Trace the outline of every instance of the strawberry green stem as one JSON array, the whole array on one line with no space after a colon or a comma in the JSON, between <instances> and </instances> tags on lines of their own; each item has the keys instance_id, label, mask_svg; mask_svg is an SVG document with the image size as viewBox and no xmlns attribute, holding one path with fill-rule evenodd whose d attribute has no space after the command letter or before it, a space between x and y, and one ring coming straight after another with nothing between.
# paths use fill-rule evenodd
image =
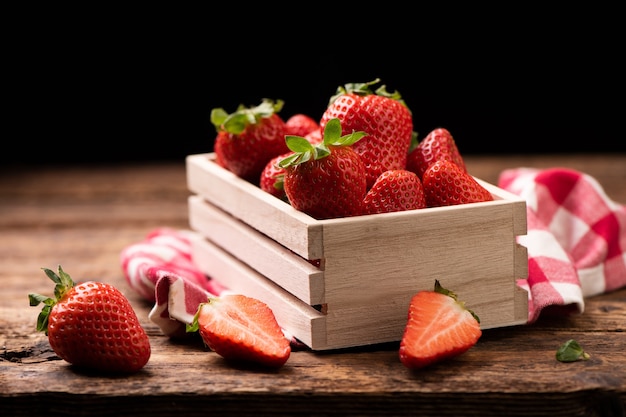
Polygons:
<instances>
[{"instance_id":1,"label":"strawberry green stem","mask_svg":"<svg viewBox=\"0 0 626 417\"><path fill-rule=\"evenodd\" d=\"M36 306L43 303L44 305L38 317L37 324L37 331L43 331L47 336L48 332L48 322L50 313L52 309L57 303L60 300L75 286L75 283L69 275L63 271L63 270L60 264L58 267L58 274L51 270L46 268L41 268L51 280L56 283L54 291L55 298L48 297L40 294L32 293L28 295L30 306Z\"/></svg>"}]
</instances>

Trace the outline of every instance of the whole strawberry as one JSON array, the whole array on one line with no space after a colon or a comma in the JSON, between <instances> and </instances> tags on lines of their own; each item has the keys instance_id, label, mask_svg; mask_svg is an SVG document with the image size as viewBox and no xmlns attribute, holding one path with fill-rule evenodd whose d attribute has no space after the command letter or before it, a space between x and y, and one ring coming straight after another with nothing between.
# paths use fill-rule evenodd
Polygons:
<instances>
[{"instance_id":1,"label":"whole strawberry","mask_svg":"<svg viewBox=\"0 0 626 417\"><path fill-rule=\"evenodd\" d=\"M371 214L419 209L426 207L426 201L423 188L421 181L415 173L407 170L400 169L398 170L389 170L380 175L374 184L367 193L364 199L364 214Z\"/></svg>"},{"instance_id":2,"label":"whole strawberry","mask_svg":"<svg viewBox=\"0 0 626 417\"><path fill-rule=\"evenodd\" d=\"M392 93L387 92L384 84L374 91L370 88L381 81L377 79L368 83L353 83L338 87L336 96L331 97L330 102L320 121L322 130L330 120L336 118L340 120L344 135L356 131L363 131L368 135L352 146L361 157L365 165L367 174L367 188L369 189L384 171L395 169L405 169L407 157L413 134L413 127L412 114L397 91Z\"/></svg>"},{"instance_id":3,"label":"whole strawberry","mask_svg":"<svg viewBox=\"0 0 626 417\"><path fill-rule=\"evenodd\" d=\"M305 114L301 113L297 113L288 118L285 122L287 135L301 136L305 136L311 132L320 129L319 123L311 117Z\"/></svg>"},{"instance_id":4,"label":"whole strawberry","mask_svg":"<svg viewBox=\"0 0 626 417\"><path fill-rule=\"evenodd\" d=\"M294 153L290 151L284 154L279 155L271 159L266 165L261 174L259 185L261 189L276 197L286 201L287 197L284 188L283 180L285 169L279 166L277 162ZM321 143L322 139L322 136L318 127L304 136L310 143L315 144Z\"/></svg>"},{"instance_id":5,"label":"whole strawberry","mask_svg":"<svg viewBox=\"0 0 626 417\"><path fill-rule=\"evenodd\" d=\"M206 303L200 304L192 323L187 326L187 332L198 331L205 344L211 349L227 360L254 363L272 368L278 368L285 364L290 356L291 350L290 342L283 333L271 309L263 302L255 298L239 294L229 294L218 297L210 297Z\"/></svg>"},{"instance_id":6,"label":"whole strawberry","mask_svg":"<svg viewBox=\"0 0 626 417\"><path fill-rule=\"evenodd\" d=\"M77 367L111 373L133 373L144 367L151 355L149 339L128 300L118 289L109 284L92 281L76 284L63 270L59 264L58 275L49 269L43 269L47 276L55 282L54 299L38 294L29 294L30 306L36 306L43 302L44 306L38 318L36 330L45 332L52 348L58 356Z\"/></svg>"},{"instance_id":7,"label":"whole strawberry","mask_svg":"<svg viewBox=\"0 0 626 417\"><path fill-rule=\"evenodd\" d=\"M278 165L285 170L283 179L284 189L290 204L296 209L318 219L325 219L354 216L362 214L362 204L367 191L364 165L360 157L351 146L364 136L365 132L354 132L342 136L342 129L339 119L331 119L326 123L321 144L314 145L305 138L297 136L287 136L286 141L293 154L281 160Z\"/></svg>"},{"instance_id":8,"label":"whole strawberry","mask_svg":"<svg viewBox=\"0 0 626 417\"><path fill-rule=\"evenodd\" d=\"M267 162L274 157L288 151L285 141L285 123L278 114L282 108L283 104L281 100L274 102L265 98L261 104L255 107L249 107L239 106L236 112L229 114L220 108L213 109L211 113L211 121L217 130L217 134L214 144L214 149L217 159L217 163L244 179L257 184L261 173Z\"/></svg>"},{"instance_id":9,"label":"whole strawberry","mask_svg":"<svg viewBox=\"0 0 626 417\"><path fill-rule=\"evenodd\" d=\"M287 198L284 189L283 176L284 178L284 168L277 165L279 161L292 154L292 150L288 152L277 156L271 159L266 165L261 174L260 178L259 187L264 191L280 199L286 200Z\"/></svg>"},{"instance_id":10,"label":"whole strawberry","mask_svg":"<svg viewBox=\"0 0 626 417\"><path fill-rule=\"evenodd\" d=\"M487 201L492 201L493 197L490 192L477 182L470 174L466 172L451 160L442 159L435 162L425 171L422 183L423 185L428 207L437 207Z\"/></svg>"},{"instance_id":11,"label":"whole strawberry","mask_svg":"<svg viewBox=\"0 0 626 417\"><path fill-rule=\"evenodd\" d=\"M444 288L436 280L434 289L429 291L420 291L411 298L408 313L408 318L402 338L399 350L400 361L409 369L418 369L448 359L466 352L477 343L482 334L478 317L461 302L457 298L456 294Z\"/></svg>"},{"instance_id":12,"label":"whole strawberry","mask_svg":"<svg viewBox=\"0 0 626 417\"><path fill-rule=\"evenodd\" d=\"M465 164L454 139L450 132L444 128L437 128L432 131L411 150L407 158L406 169L416 173L422 180L426 170L430 165L438 160L444 159L449 160L457 164L463 171L467 171Z\"/></svg>"}]
</instances>

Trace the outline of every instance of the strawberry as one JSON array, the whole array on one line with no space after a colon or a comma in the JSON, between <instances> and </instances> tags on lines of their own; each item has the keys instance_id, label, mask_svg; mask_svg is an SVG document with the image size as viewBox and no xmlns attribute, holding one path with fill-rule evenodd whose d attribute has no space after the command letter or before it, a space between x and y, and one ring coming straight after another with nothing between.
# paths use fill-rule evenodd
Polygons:
<instances>
[{"instance_id":1,"label":"strawberry","mask_svg":"<svg viewBox=\"0 0 626 417\"><path fill-rule=\"evenodd\" d=\"M437 279L433 291L420 291L411 298L408 313L408 320L400 343L399 354L400 361L409 369L419 369L431 364L462 354L474 346L482 335L479 319L472 311L467 309L463 302L458 301L456 294L442 287Z\"/></svg>"},{"instance_id":2,"label":"strawberry","mask_svg":"<svg viewBox=\"0 0 626 417\"><path fill-rule=\"evenodd\" d=\"M432 164L425 172L422 182L428 207L433 207L446 206L487 201L492 201L493 197L490 192L477 182L470 174L466 172L455 163L450 160L445 159L441 159Z\"/></svg>"},{"instance_id":3,"label":"strawberry","mask_svg":"<svg viewBox=\"0 0 626 417\"><path fill-rule=\"evenodd\" d=\"M311 132L320 129L319 123L311 117L305 114L299 113L291 116L285 121L286 129L286 134L296 136L305 136Z\"/></svg>"},{"instance_id":4,"label":"strawberry","mask_svg":"<svg viewBox=\"0 0 626 417\"><path fill-rule=\"evenodd\" d=\"M442 159L450 160L457 164L463 171L467 172L465 164L452 135L446 128L437 128L432 131L411 150L407 156L406 169L416 173L422 179L427 168L436 161Z\"/></svg>"},{"instance_id":5,"label":"strawberry","mask_svg":"<svg viewBox=\"0 0 626 417\"><path fill-rule=\"evenodd\" d=\"M348 135L343 135L339 119L331 119L325 126L322 143L314 145L305 138L296 136L287 136L286 141L293 154L279 162L279 166L285 169L284 178L284 188L290 204L296 209L318 219L323 219L354 216L362 214L362 204L367 191L364 165L360 157L351 146L365 136L365 132L354 132Z\"/></svg>"},{"instance_id":6,"label":"strawberry","mask_svg":"<svg viewBox=\"0 0 626 417\"><path fill-rule=\"evenodd\" d=\"M278 162L294 152L290 151L288 152L277 156L271 159L266 165L261 174L259 185L261 189L278 198L286 200L286 195L284 190L283 177L285 172L284 168L278 166Z\"/></svg>"},{"instance_id":7,"label":"strawberry","mask_svg":"<svg viewBox=\"0 0 626 417\"><path fill-rule=\"evenodd\" d=\"M381 174L366 195L364 199L364 214L370 214L418 209L427 207L423 187L421 181L415 173L407 170L400 169L386 171Z\"/></svg>"},{"instance_id":8,"label":"strawberry","mask_svg":"<svg viewBox=\"0 0 626 417\"><path fill-rule=\"evenodd\" d=\"M366 167L368 190L385 170L404 169L413 133L412 114L397 91L393 93L387 92L384 84L375 91L370 88L381 81L377 79L371 82L348 84L337 89L337 94L333 96L320 121L322 130L330 120L336 118L340 120L344 135L356 131L362 131L368 133L366 137L353 145L354 150L361 156Z\"/></svg>"},{"instance_id":9,"label":"strawberry","mask_svg":"<svg viewBox=\"0 0 626 417\"><path fill-rule=\"evenodd\" d=\"M211 113L211 121L217 130L217 134L214 144L214 149L217 159L217 163L240 177L256 184L263 169L271 158L289 151L285 142L285 123L277 113L282 109L283 103L280 99L276 103L265 98L260 105L248 108L240 105L236 112L229 114L220 108L213 109Z\"/></svg>"},{"instance_id":10,"label":"strawberry","mask_svg":"<svg viewBox=\"0 0 626 417\"><path fill-rule=\"evenodd\" d=\"M113 373L132 373L141 369L148 361L151 355L151 349L148 337L141 325L128 299L116 288L110 284L92 281L76 284L59 264L58 275L51 270L43 268L47 276L56 283L54 299L38 294L29 294L30 306L36 306L43 302L44 306L38 318L37 331L44 331L54 352L65 361L82 368Z\"/></svg>"},{"instance_id":11,"label":"strawberry","mask_svg":"<svg viewBox=\"0 0 626 417\"><path fill-rule=\"evenodd\" d=\"M260 300L240 294L226 294L219 297L210 297L206 303L200 304L192 322L187 327L188 332L198 331L205 344L215 352L227 360L254 363L273 368L278 368L285 364L290 356L291 350L290 342L283 333L271 309Z\"/></svg>"},{"instance_id":12,"label":"strawberry","mask_svg":"<svg viewBox=\"0 0 626 417\"><path fill-rule=\"evenodd\" d=\"M261 174L259 186L261 189L277 197L286 201L287 199L284 189L283 179L285 170L281 167L278 166L278 162L293 153L293 150L286 153L272 158L266 165ZM318 126L318 128L308 133L305 137L310 143L315 144L321 143L322 137Z\"/></svg>"}]
</instances>

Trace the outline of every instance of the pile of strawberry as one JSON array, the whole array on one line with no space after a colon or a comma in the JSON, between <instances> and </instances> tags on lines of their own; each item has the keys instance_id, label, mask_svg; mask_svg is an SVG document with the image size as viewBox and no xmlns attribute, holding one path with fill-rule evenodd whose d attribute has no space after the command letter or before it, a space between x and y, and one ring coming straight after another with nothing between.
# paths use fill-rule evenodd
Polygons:
<instances>
[{"instance_id":1,"label":"pile of strawberry","mask_svg":"<svg viewBox=\"0 0 626 417\"><path fill-rule=\"evenodd\" d=\"M212 110L211 119L217 130L214 146L217 163L244 179L317 219L324 219L462 204L492 200L493 196L469 174L452 135L444 128L435 129L419 142L413 128L412 113L397 91L389 94L384 84L373 91L378 79L368 83L353 83L340 86L332 97L319 122L304 114L297 114L284 121L278 114L282 109L284 102L265 99L256 107L240 107L230 115L220 108Z\"/></svg>"}]
</instances>

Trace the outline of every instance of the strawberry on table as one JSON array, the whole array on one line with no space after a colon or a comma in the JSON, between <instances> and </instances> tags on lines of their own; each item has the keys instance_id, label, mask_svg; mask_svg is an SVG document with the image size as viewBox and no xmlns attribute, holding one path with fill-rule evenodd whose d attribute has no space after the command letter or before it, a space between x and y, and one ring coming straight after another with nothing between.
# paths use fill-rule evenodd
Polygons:
<instances>
[{"instance_id":1,"label":"strawberry on table","mask_svg":"<svg viewBox=\"0 0 626 417\"><path fill-rule=\"evenodd\" d=\"M76 284L59 264L58 275L49 269L43 269L47 276L55 282L55 299L37 294L29 294L30 307L45 304L37 320L37 330L45 332L52 348L58 356L77 367L111 373L133 373L144 367L151 355L149 339L128 300L119 290L110 284L92 281Z\"/></svg>"},{"instance_id":2,"label":"strawberry on table","mask_svg":"<svg viewBox=\"0 0 626 417\"><path fill-rule=\"evenodd\" d=\"M364 199L364 214L371 214L419 209L426 207L426 201L423 188L421 181L415 173L404 169L389 170L380 175L372 187L367 193Z\"/></svg>"},{"instance_id":3,"label":"strawberry on table","mask_svg":"<svg viewBox=\"0 0 626 417\"><path fill-rule=\"evenodd\" d=\"M289 203L296 209L318 219L325 219L354 216L362 214L362 204L367 191L365 169L363 162L352 146L365 136L365 132L354 132L342 136L342 128L339 119L331 119L325 125L322 143L314 145L305 138L297 136L287 136L286 141L293 154L281 160L278 165L285 169L283 184Z\"/></svg>"},{"instance_id":4,"label":"strawberry on table","mask_svg":"<svg viewBox=\"0 0 626 417\"><path fill-rule=\"evenodd\" d=\"M192 323L187 326L187 332L198 331L205 344L215 352L227 360L254 363L273 368L278 368L284 365L290 356L291 352L291 345L277 322L272 310L263 302L255 298L239 294L227 294L217 297L210 297L207 302L200 305Z\"/></svg>"},{"instance_id":5,"label":"strawberry on table","mask_svg":"<svg viewBox=\"0 0 626 417\"><path fill-rule=\"evenodd\" d=\"M407 323L401 341L399 352L399 357L402 363L409 369L418 369L459 355L467 351L477 343L482 334L478 317L470 310L465 307L464 303L458 300L456 294L442 287L437 279L433 291L423 290L413 296L409 306Z\"/></svg>"},{"instance_id":6,"label":"strawberry on table","mask_svg":"<svg viewBox=\"0 0 626 417\"><path fill-rule=\"evenodd\" d=\"M236 112L229 114L220 108L213 109L211 113L211 121L217 130L217 134L214 144L214 150L217 159L217 163L240 177L256 184L263 169L268 161L272 158L288 151L285 141L285 121L278 115L284 103L282 100L274 101L265 98L260 105L253 107L239 106Z\"/></svg>"},{"instance_id":7,"label":"strawberry on table","mask_svg":"<svg viewBox=\"0 0 626 417\"><path fill-rule=\"evenodd\" d=\"M411 150L407 158L406 169L416 173L422 179L427 168L433 163L439 160L444 159L449 160L457 164L463 171L467 171L465 164L454 139L450 132L444 128L437 128L432 131Z\"/></svg>"},{"instance_id":8,"label":"strawberry on table","mask_svg":"<svg viewBox=\"0 0 626 417\"><path fill-rule=\"evenodd\" d=\"M413 134L413 126L412 115L398 91L388 93L384 84L374 91L370 88L377 84L381 81L377 79L368 83L351 83L339 87L335 96L331 97L330 102L321 119L320 124L322 130L330 120L336 118L340 120L344 135L356 131L363 131L368 135L352 146L361 157L366 167L368 190L384 171L394 169L405 169L407 157Z\"/></svg>"},{"instance_id":9,"label":"strawberry on table","mask_svg":"<svg viewBox=\"0 0 626 417\"><path fill-rule=\"evenodd\" d=\"M477 182L470 174L466 172L451 160L443 159L435 162L425 171L422 182L428 207L437 207L488 201L492 201L493 197L490 192Z\"/></svg>"}]
</instances>

